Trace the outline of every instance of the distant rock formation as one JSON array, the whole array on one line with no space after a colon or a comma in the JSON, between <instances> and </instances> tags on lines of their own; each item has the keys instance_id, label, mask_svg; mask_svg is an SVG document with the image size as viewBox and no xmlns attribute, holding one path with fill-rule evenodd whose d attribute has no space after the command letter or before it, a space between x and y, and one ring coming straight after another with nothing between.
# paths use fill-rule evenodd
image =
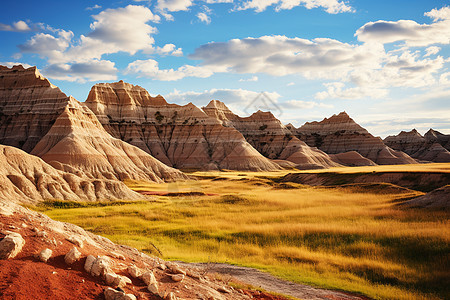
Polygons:
<instances>
[{"instance_id":1,"label":"distant rock formation","mask_svg":"<svg viewBox=\"0 0 450 300\"><path fill-rule=\"evenodd\" d=\"M401 206L413 208L422 208L442 210L450 210L450 184L445 186L441 187L430 192L424 195L407 201L399 204Z\"/></svg>"},{"instance_id":2,"label":"distant rock formation","mask_svg":"<svg viewBox=\"0 0 450 300\"><path fill-rule=\"evenodd\" d=\"M206 114L218 120L225 126L232 127L241 132L248 142L263 155L268 158L275 160L286 160L294 163L298 169L313 169L334 167L340 165L335 162L324 152L316 148L312 148L294 136L291 131L284 126L271 112L266 112L258 111L248 117L240 117L232 112L224 103L217 100L212 100L207 106L202 108Z\"/></svg>"},{"instance_id":3,"label":"distant rock formation","mask_svg":"<svg viewBox=\"0 0 450 300\"><path fill-rule=\"evenodd\" d=\"M408 155L400 151L394 150L385 145L382 139L371 135L367 130L363 128L350 118L346 112L341 113L325 119L319 122L308 122L296 130L295 133L299 139L304 141L309 145L313 147L317 147L325 152L329 154L338 154L351 151L355 151L364 157L380 165L397 164L414 164L418 162Z\"/></svg>"},{"instance_id":4,"label":"distant rock formation","mask_svg":"<svg viewBox=\"0 0 450 300\"><path fill-rule=\"evenodd\" d=\"M25 69L20 65L11 68L0 66L0 144L8 145L20 148L29 153L43 136L48 132L58 116L64 109L68 102L68 98L60 89L53 85L39 73L36 67Z\"/></svg>"},{"instance_id":5,"label":"distant rock formation","mask_svg":"<svg viewBox=\"0 0 450 300\"><path fill-rule=\"evenodd\" d=\"M130 190L124 183L115 180L95 179L84 178L79 176L55 169L38 157L34 156L14 147L0 145L0 198L8 201L24 203L34 203L49 199L72 200L77 201L82 200L86 201L103 200L134 199L140 199L143 197Z\"/></svg>"},{"instance_id":6,"label":"distant rock formation","mask_svg":"<svg viewBox=\"0 0 450 300\"><path fill-rule=\"evenodd\" d=\"M408 132L404 131L394 136L389 136L384 139L384 143L391 148L405 152L414 158L422 161L441 162L450 162L450 135L445 135L435 130L431 129L423 136L414 129Z\"/></svg>"},{"instance_id":7,"label":"distant rock formation","mask_svg":"<svg viewBox=\"0 0 450 300\"><path fill-rule=\"evenodd\" d=\"M261 171L278 170L279 166L264 157L249 144L245 140L243 136L235 129L222 126L220 122L208 116L201 110L191 103L181 106L174 104L168 104L162 96L151 97L149 93L141 87L120 81L115 83L101 83L93 86L85 103L96 115L106 130L113 136L138 147L170 166L181 169L223 169Z\"/></svg>"}]
</instances>

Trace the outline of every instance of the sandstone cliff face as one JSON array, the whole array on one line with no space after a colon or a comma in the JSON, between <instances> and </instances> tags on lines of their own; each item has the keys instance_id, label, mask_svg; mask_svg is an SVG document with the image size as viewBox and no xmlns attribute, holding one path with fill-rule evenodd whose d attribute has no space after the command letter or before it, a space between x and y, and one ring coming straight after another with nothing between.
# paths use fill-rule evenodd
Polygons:
<instances>
[{"instance_id":1,"label":"sandstone cliff face","mask_svg":"<svg viewBox=\"0 0 450 300\"><path fill-rule=\"evenodd\" d=\"M145 89L121 81L114 83L104 83L93 86L85 103L96 115L106 130L113 136L142 149L166 164L180 169L226 169L260 171L277 170L278 166L264 157L248 144L240 133L234 129L225 127L217 120L208 116L201 110L191 103L184 106L169 104L161 96L151 97Z\"/></svg>"},{"instance_id":2,"label":"sandstone cliff face","mask_svg":"<svg viewBox=\"0 0 450 300\"><path fill-rule=\"evenodd\" d=\"M218 120L225 126L233 127L243 134L247 141L265 157L276 160L286 160L295 163L296 167L302 169L309 169L326 168L340 165L335 162L325 153L319 149L310 147L293 135L291 131L284 126L279 120L274 117L272 113L259 111L248 117L240 117L231 112L225 104L216 100L212 100L207 106L202 108L206 114Z\"/></svg>"},{"instance_id":3,"label":"sandstone cliff face","mask_svg":"<svg viewBox=\"0 0 450 300\"><path fill-rule=\"evenodd\" d=\"M40 74L36 67L25 69L21 66L15 66L11 68L0 66L0 144L8 145L20 148L28 152L30 152L39 141L49 130L58 116L64 109L68 101L68 97Z\"/></svg>"},{"instance_id":4,"label":"sandstone cliff face","mask_svg":"<svg viewBox=\"0 0 450 300\"><path fill-rule=\"evenodd\" d=\"M4 199L8 201L24 203L35 203L42 200L53 199L72 200L76 201L81 200L85 201L102 200L133 199L139 199L143 197L130 190L121 182L113 180L107 180L83 178L70 173L64 172L56 169L39 158L14 147L0 145L0 163L2 167L0 169L0 199Z\"/></svg>"},{"instance_id":5,"label":"sandstone cliff face","mask_svg":"<svg viewBox=\"0 0 450 300\"><path fill-rule=\"evenodd\" d=\"M0 67L0 143L19 147L40 157L55 167L83 178L106 180L140 179L156 181L186 178L182 173L166 166L139 149L111 137L105 130L91 111L82 105L72 97L68 97L46 79L42 77L35 67L25 69L21 66L16 66L12 68Z\"/></svg>"},{"instance_id":6,"label":"sandstone cliff face","mask_svg":"<svg viewBox=\"0 0 450 300\"><path fill-rule=\"evenodd\" d=\"M394 149L402 151L419 160L437 162L450 162L450 135L445 135L435 130L431 129L423 136L414 129L408 132L403 131L398 134L399 135L386 137L384 141L386 145Z\"/></svg>"},{"instance_id":7,"label":"sandstone cliff face","mask_svg":"<svg viewBox=\"0 0 450 300\"><path fill-rule=\"evenodd\" d=\"M381 138L372 136L368 131L359 125L344 112L334 115L319 122L308 122L296 130L296 134L299 139L305 141L308 145L316 147L329 154L337 154L351 151L355 151L377 164L385 165L386 164L413 164L417 162L407 154L390 148L384 144Z\"/></svg>"},{"instance_id":8,"label":"sandstone cliff face","mask_svg":"<svg viewBox=\"0 0 450 300\"><path fill-rule=\"evenodd\" d=\"M71 98L68 104L49 131L34 148L31 153L38 156L56 168L68 172L94 179L101 179L122 180L126 179L147 180L159 182L163 180L173 180L187 178L181 172L165 165L138 148L124 142L109 135L92 112L73 98Z\"/></svg>"}]
</instances>

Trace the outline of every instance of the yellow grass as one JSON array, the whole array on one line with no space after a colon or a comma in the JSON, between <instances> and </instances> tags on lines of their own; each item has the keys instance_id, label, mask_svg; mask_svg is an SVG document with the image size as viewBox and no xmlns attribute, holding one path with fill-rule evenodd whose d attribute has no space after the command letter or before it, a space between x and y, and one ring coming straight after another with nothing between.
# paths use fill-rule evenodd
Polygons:
<instances>
[{"instance_id":1,"label":"yellow grass","mask_svg":"<svg viewBox=\"0 0 450 300\"><path fill-rule=\"evenodd\" d=\"M377 193L360 188L316 188L295 184L284 186L261 176L278 177L284 172L268 173L254 173L232 172L217 173L195 172L202 179L176 183L156 184L128 181L127 185L136 190L183 192L202 192L216 195L210 196L181 196L177 197L159 196L151 197L152 201L116 206L55 209L49 204L46 214L55 219L70 222L107 237L118 243L126 244L157 256L160 251L165 259L174 259L199 262L225 262L259 268L286 279L328 288L339 289L361 293L377 299L440 299L449 298L448 282L449 278L450 228L448 213L398 209L394 204L402 199L423 194L412 190L400 190L383 193L385 186L381 185ZM449 170L449 164L376 167L382 170Z\"/></svg>"}]
</instances>

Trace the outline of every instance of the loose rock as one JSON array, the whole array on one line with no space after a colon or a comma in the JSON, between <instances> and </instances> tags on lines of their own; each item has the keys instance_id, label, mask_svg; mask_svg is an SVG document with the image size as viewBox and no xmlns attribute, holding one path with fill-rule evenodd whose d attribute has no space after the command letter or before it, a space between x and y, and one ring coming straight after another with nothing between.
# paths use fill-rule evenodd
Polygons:
<instances>
[{"instance_id":1,"label":"loose rock","mask_svg":"<svg viewBox=\"0 0 450 300\"><path fill-rule=\"evenodd\" d=\"M138 266L132 265L130 266L129 266L127 270L131 277L132 276L134 278L138 278L142 276L143 274L142 270L137 267Z\"/></svg>"},{"instance_id":2,"label":"loose rock","mask_svg":"<svg viewBox=\"0 0 450 300\"><path fill-rule=\"evenodd\" d=\"M104 276L109 270L109 261L106 257L102 256L98 256L95 260L92 265L91 271L91 275L96 276Z\"/></svg>"},{"instance_id":3,"label":"loose rock","mask_svg":"<svg viewBox=\"0 0 450 300\"><path fill-rule=\"evenodd\" d=\"M222 293L231 293L232 291L228 288L224 286L222 286L217 289L217 290Z\"/></svg>"},{"instance_id":4,"label":"loose rock","mask_svg":"<svg viewBox=\"0 0 450 300\"><path fill-rule=\"evenodd\" d=\"M86 272L91 273L92 267L96 259L94 256L90 255L86 257L86 259L85 263L84 268Z\"/></svg>"},{"instance_id":5,"label":"loose rock","mask_svg":"<svg viewBox=\"0 0 450 300\"><path fill-rule=\"evenodd\" d=\"M173 292L171 292L164 298L167 300L177 300L177 298Z\"/></svg>"},{"instance_id":6,"label":"loose rock","mask_svg":"<svg viewBox=\"0 0 450 300\"><path fill-rule=\"evenodd\" d=\"M70 236L65 239L72 243L76 245L81 248L83 248L84 244L82 240L79 238L74 236Z\"/></svg>"},{"instance_id":7,"label":"loose rock","mask_svg":"<svg viewBox=\"0 0 450 300\"><path fill-rule=\"evenodd\" d=\"M120 291L107 287L104 292L105 300L136 300L136 297L132 294L126 294L122 291Z\"/></svg>"},{"instance_id":8,"label":"loose rock","mask_svg":"<svg viewBox=\"0 0 450 300\"><path fill-rule=\"evenodd\" d=\"M185 277L185 275L181 274L177 274L173 275L170 275L173 281L177 282L181 282Z\"/></svg>"},{"instance_id":9,"label":"loose rock","mask_svg":"<svg viewBox=\"0 0 450 300\"><path fill-rule=\"evenodd\" d=\"M171 271L176 274L181 274L186 275L186 271L185 271L180 267L176 264L172 264L170 267Z\"/></svg>"},{"instance_id":10,"label":"loose rock","mask_svg":"<svg viewBox=\"0 0 450 300\"><path fill-rule=\"evenodd\" d=\"M19 233L18 233L7 231L7 235L0 241L0 259L5 259L14 258L22 249L25 243L25 241Z\"/></svg>"},{"instance_id":11,"label":"loose rock","mask_svg":"<svg viewBox=\"0 0 450 300\"><path fill-rule=\"evenodd\" d=\"M78 261L81 256L81 254L76 247L74 247L66 254L64 259L66 263L70 265L77 261Z\"/></svg>"},{"instance_id":12,"label":"loose rock","mask_svg":"<svg viewBox=\"0 0 450 300\"><path fill-rule=\"evenodd\" d=\"M157 282L153 283L149 285L148 285L147 289L152 293L156 295L158 295L159 291L159 289L157 283L155 283Z\"/></svg>"},{"instance_id":13,"label":"loose rock","mask_svg":"<svg viewBox=\"0 0 450 300\"><path fill-rule=\"evenodd\" d=\"M141 278L147 286L154 283L157 283L157 281L152 271L148 271L142 275Z\"/></svg>"},{"instance_id":14,"label":"loose rock","mask_svg":"<svg viewBox=\"0 0 450 300\"><path fill-rule=\"evenodd\" d=\"M40 252L38 256L39 260L43 262L47 262L48 260L52 255L52 250L47 248L45 249L44 249Z\"/></svg>"}]
</instances>

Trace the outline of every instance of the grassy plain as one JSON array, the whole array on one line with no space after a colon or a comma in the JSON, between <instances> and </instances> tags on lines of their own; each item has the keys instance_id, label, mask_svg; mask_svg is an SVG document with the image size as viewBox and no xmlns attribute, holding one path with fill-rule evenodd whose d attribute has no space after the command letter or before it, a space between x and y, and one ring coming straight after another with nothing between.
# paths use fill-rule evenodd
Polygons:
<instances>
[{"instance_id":1,"label":"grassy plain","mask_svg":"<svg viewBox=\"0 0 450 300\"><path fill-rule=\"evenodd\" d=\"M134 190L180 192L202 192L210 195L153 196L150 201L130 202L115 202L111 205L56 202L46 202L41 209L53 219L70 222L122 244L126 244L166 259L196 262L224 262L258 268L288 280L322 287L356 292L378 299L450 299L450 230L449 213L397 208L395 203L424 193L385 184L345 187L312 187L291 183L278 183L278 178L288 172L273 173L212 172L197 172L198 180L174 183L158 184L131 181L126 183ZM395 171L431 172L450 172L450 164L394 166ZM371 172L388 167L343 168L341 172Z\"/></svg>"}]
</instances>

